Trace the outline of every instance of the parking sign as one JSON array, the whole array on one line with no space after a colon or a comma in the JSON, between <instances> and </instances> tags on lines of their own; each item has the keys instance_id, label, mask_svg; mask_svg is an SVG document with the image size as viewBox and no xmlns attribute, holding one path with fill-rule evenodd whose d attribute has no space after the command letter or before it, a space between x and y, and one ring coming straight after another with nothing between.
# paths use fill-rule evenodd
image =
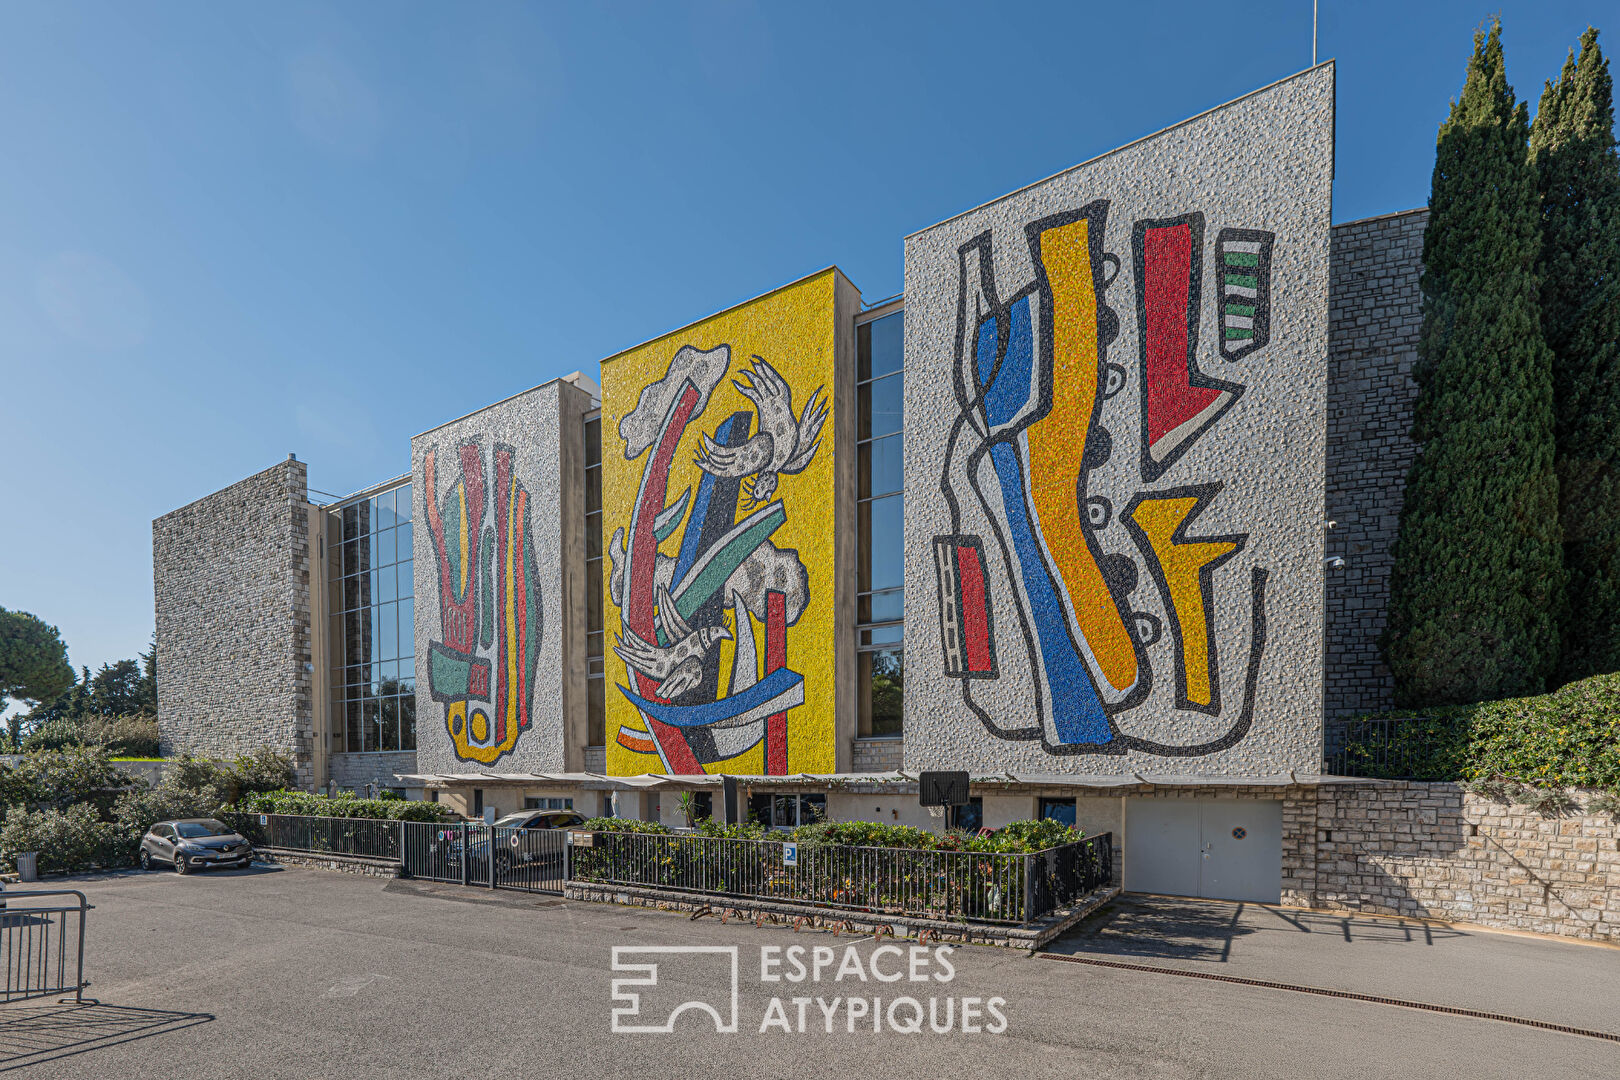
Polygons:
<instances>
[{"instance_id":1,"label":"parking sign","mask_svg":"<svg viewBox=\"0 0 1620 1080\"><path fill-rule=\"evenodd\" d=\"M790 842L783 844L783 862L784 866L797 866L798 862L798 844Z\"/></svg>"}]
</instances>

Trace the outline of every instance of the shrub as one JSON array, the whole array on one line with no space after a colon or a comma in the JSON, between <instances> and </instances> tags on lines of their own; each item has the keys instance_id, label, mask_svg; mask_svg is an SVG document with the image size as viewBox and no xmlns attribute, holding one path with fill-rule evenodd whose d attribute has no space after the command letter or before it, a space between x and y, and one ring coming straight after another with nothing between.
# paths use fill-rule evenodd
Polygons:
<instances>
[{"instance_id":1,"label":"shrub","mask_svg":"<svg viewBox=\"0 0 1620 1080\"><path fill-rule=\"evenodd\" d=\"M1585 808L1589 814L1605 814L1620 821L1620 792L1609 790L1600 792L1588 799Z\"/></svg>"},{"instance_id":2,"label":"shrub","mask_svg":"<svg viewBox=\"0 0 1620 1080\"><path fill-rule=\"evenodd\" d=\"M1419 718L1402 719L1391 738L1393 746L1383 749L1372 726L1350 728L1345 754L1347 760L1368 763L1350 770L1362 775L1438 781L1506 779L1546 787L1620 787L1620 672L1581 680L1544 695L1436 709ZM1372 764L1382 756L1388 765Z\"/></svg>"},{"instance_id":3,"label":"shrub","mask_svg":"<svg viewBox=\"0 0 1620 1080\"><path fill-rule=\"evenodd\" d=\"M623 818L596 817L587 820L578 828L595 832L622 833L658 834L664 835L673 834L673 830L657 822Z\"/></svg>"},{"instance_id":4,"label":"shrub","mask_svg":"<svg viewBox=\"0 0 1620 1080\"><path fill-rule=\"evenodd\" d=\"M146 715L112 716L89 715L81 717L57 717L39 726L23 740L21 749L25 753L81 747L100 747L113 756L140 757L156 757L160 752L157 719Z\"/></svg>"},{"instance_id":5,"label":"shrub","mask_svg":"<svg viewBox=\"0 0 1620 1080\"><path fill-rule=\"evenodd\" d=\"M144 787L126 792L118 797L113 808L113 818L119 830L136 841L156 822L174 819L217 816L223 809L216 793L211 790L201 792L187 790L166 783L153 787Z\"/></svg>"},{"instance_id":6,"label":"shrub","mask_svg":"<svg viewBox=\"0 0 1620 1080\"><path fill-rule=\"evenodd\" d=\"M95 809L87 803L78 803L63 810L54 808L36 811L15 807L0 828L0 860L14 867L17 854L37 851L40 871L74 871L97 865L122 865L132 861L136 842L113 823L101 820Z\"/></svg>"},{"instance_id":7,"label":"shrub","mask_svg":"<svg viewBox=\"0 0 1620 1080\"><path fill-rule=\"evenodd\" d=\"M457 815L438 803L420 801L358 798L346 795L332 797L294 790L279 790L248 794L234 807L238 812L252 814L276 814L430 822L456 821Z\"/></svg>"},{"instance_id":8,"label":"shrub","mask_svg":"<svg viewBox=\"0 0 1620 1080\"><path fill-rule=\"evenodd\" d=\"M869 822L821 822L800 827L793 832L793 838L801 843L830 845L912 849L932 849L939 846L940 837L931 832L911 826Z\"/></svg>"},{"instance_id":9,"label":"shrub","mask_svg":"<svg viewBox=\"0 0 1620 1080\"><path fill-rule=\"evenodd\" d=\"M285 790L297 781L291 758L268 747L264 747L250 755L239 755L228 770L227 777L231 788L232 800L238 802L249 795Z\"/></svg>"},{"instance_id":10,"label":"shrub","mask_svg":"<svg viewBox=\"0 0 1620 1080\"><path fill-rule=\"evenodd\" d=\"M988 837L973 838L968 850L1023 853L1036 852L1082 840L1085 835L1083 831L1049 819L1012 822Z\"/></svg>"},{"instance_id":11,"label":"shrub","mask_svg":"<svg viewBox=\"0 0 1620 1080\"><path fill-rule=\"evenodd\" d=\"M119 793L140 783L114 766L103 749L78 747L27 754L15 766L0 766L0 814L19 806L29 810L64 809L75 804L89 802L105 816Z\"/></svg>"}]
</instances>

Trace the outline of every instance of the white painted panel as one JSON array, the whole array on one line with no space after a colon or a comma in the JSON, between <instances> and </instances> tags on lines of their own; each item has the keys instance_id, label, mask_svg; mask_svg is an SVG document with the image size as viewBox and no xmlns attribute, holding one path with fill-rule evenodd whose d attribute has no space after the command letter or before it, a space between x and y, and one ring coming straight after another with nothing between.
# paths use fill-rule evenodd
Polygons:
<instances>
[{"instance_id":1,"label":"white painted panel","mask_svg":"<svg viewBox=\"0 0 1620 1080\"><path fill-rule=\"evenodd\" d=\"M1196 800L1131 798L1126 801L1123 886L1126 891L1191 896L1198 896L1200 863L1199 838L1199 809Z\"/></svg>"},{"instance_id":2,"label":"white painted panel","mask_svg":"<svg viewBox=\"0 0 1620 1080\"><path fill-rule=\"evenodd\" d=\"M1281 845L1281 802L1248 800L1199 800L1201 838L1203 850L1200 895L1211 898L1276 903L1280 901Z\"/></svg>"}]
</instances>

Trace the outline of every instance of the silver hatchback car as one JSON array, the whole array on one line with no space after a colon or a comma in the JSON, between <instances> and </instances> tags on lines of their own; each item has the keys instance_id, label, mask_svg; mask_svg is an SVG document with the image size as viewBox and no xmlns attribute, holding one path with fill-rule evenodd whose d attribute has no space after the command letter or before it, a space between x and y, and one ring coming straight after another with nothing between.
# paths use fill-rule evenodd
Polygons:
<instances>
[{"instance_id":1,"label":"silver hatchback car","mask_svg":"<svg viewBox=\"0 0 1620 1080\"><path fill-rule=\"evenodd\" d=\"M142 869L151 869L154 863L171 863L178 874L185 874L191 870L220 865L246 867L252 863L253 849L247 840L228 826L212 818L196 818L155 823L141 839L139 861Z\"/></svg>"}]
</instances>

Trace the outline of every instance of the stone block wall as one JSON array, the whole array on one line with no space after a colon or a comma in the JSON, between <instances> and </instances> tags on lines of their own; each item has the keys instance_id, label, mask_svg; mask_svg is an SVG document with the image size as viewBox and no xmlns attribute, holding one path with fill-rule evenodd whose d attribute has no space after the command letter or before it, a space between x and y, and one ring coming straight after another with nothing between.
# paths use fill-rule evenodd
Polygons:
<instances>
[{"instance_id":1,"label":"stone block wall","mask_svg":"<svg viewBox=\"0 0 1620 1080\"><path fill-rule=\"evenodd\" d=\"M310 615L310 543L305 464L290 459L153 521L153 557L160 740L163 754L223 758L269 746L292 755L303 787L313 783L313 726Z\"/></svg>"},{"instance_id":2,"label":"stone block wall","mask_svg":"<svg viewBox=\"0 0 1620 1080\"><path fill-rule=\"evenodd\" d=\"M1369 781L1316 788L1313 837L1301 836L1296 843L1304 865L1294 894L1285 893L1285 902L1321 908L1429 918L1607 941L1620 941L1620 824L1607 815L1581 813L1547 818L1525 807L1498 803L1466 792L1454 784ZM1285 869L1291 853L1285 836Z\"/></svg>"},{"instance_id":3,"label":"stone block wall","mask_svg":"<svg viewBox=\"0 0 1620 1080\"><path fill-rule=\"evenodd\" d=\"M896 771L902 768L904 740L896 738L861 738L853 741L852 772L860 773Z\"/></svg>"},{"instance_id":4,"label":"stone block wall","mask_svg":"<svg viewBox=\"0 0 1620 1080\"><path fill-rule=\"evenodd\" d=\"M1422 244L1429 211L1420 209L1338 225L1332 232L1326 499L1328 519L1337 523L1326 535L1326 555L1343 557L1344 566L1326 570L1325 717L1331 719L1392 707L1393 682L1377 643L1385 624L1395 541L1405 479L1417 449L1409 436L1417 387L1411 376L1421 327Z\"/></svg>"}]
</instances>

